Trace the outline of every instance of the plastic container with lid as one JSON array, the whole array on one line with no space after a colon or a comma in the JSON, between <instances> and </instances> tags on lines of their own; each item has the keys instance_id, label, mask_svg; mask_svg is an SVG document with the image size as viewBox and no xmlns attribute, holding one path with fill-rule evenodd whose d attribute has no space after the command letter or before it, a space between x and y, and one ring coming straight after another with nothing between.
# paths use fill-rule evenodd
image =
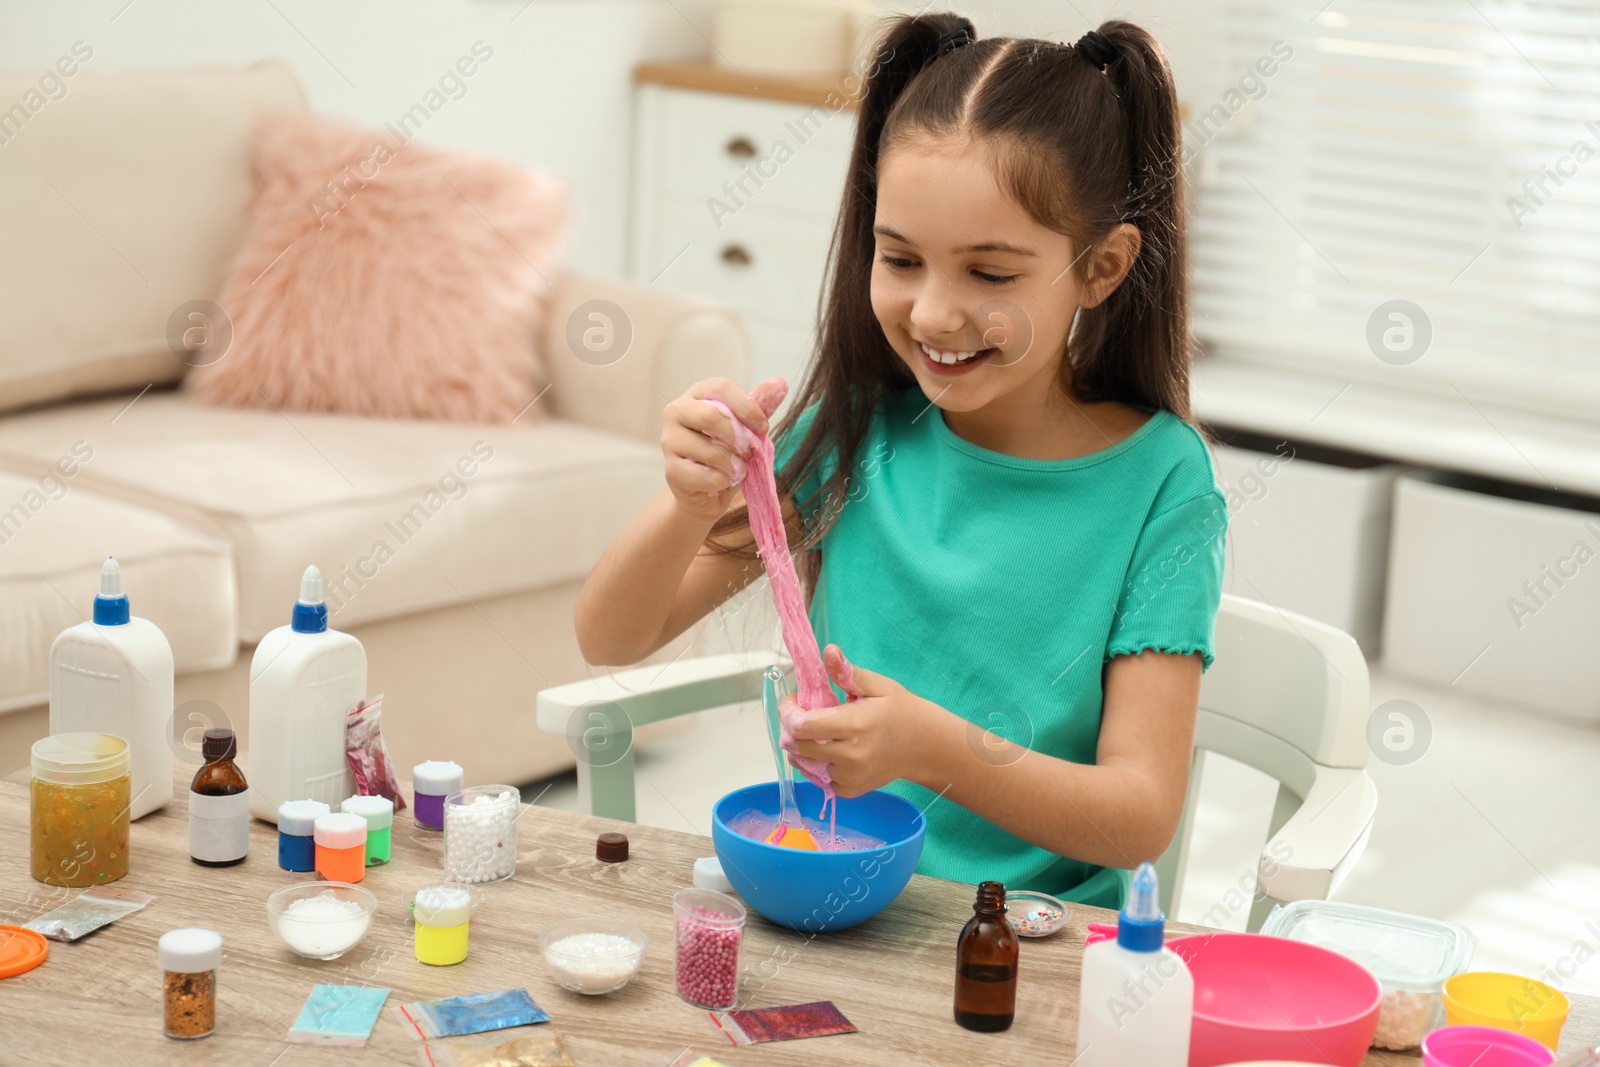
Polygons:
<instances>
[{"instance_id":1,"label":"plastic container with lid","mask_svg":"<svg viewBox=\"0 0 1600 1067\"><path fill-rule=\"evenodd\" d=\"M414 953L419 962L435 966L449 966L467 959L469 943L469 924L472 913L482 901L483 892L474 886L447 882L418 890L411 905L415 932Z\"/></svg>"},{"instance_id":2,"label":"plastic container with lid","mask_svg":"<svg viewBox=\"0 0 1600 1067\"><path fill-rule=\"evenodd\" d=\"M1401 1051L1418 1046L1425 1035L1440 1024L1444 983L1469 965L1477 940L1466 928L1452 923L1353 904L1307 900L1276 907L1267 920L1260 933L1307 942L1340 953L1365 967L1379 982L1384 992L1373 1046Z\"/></svg>"},{"instance_id":3,"label":"plastic container with lid","mask_svg":"<svg viewBox=\"0 0 1600 1067\"><path fill-rule=\"evenodd\" d=\"M413 767L414 817L417 825L429 830L442 830L444 825L444 803L447 796L464 788L464 769L454 761L441 761L429 760Z\"/></svg>"},{"instance_id":4,"label":"plastic container with lid","mask_svg":"<svg viewBox=\"0 0 1600 1067\"><path fill-rule=\"evenodd\" d=\"M200 928L183 928L163 933L158 941L158 960L163 973L164 1032L167 1036L180 1039L193 1039L207 1037L214 1031L216 1002L216 974L222 959L222 937L216 931Z\"/></svg>"},{"instance_id":5,"label":"plastic container with lid","mask_svg":"<svg viewBox=\"0 0 1600 1067\"><path fill-rule=\"evenodd\" d=\"M365 863L369 866L388 863L391 857L391 843L394 807L393 802L386 797L371 795L357 795L346 798L341 805L341 812L361 816L367 824Z\"/></svg>"},{"instance_id":6,"label":"plastic container with lid","mask_svg":"<svg viewBox=\"0 0 1600 1067\"><path fill-rule=\"evenodd\" d=\"M278 862L281 869L297 872L309 872L315 870L314 827L316 819L330 813L330 806L317 800L287 800L278 807Z\"/></svg>"},{"instance_id":7,"label":"plastic container with lid","mask_svg":"<svg viewBox=\"0 0 1600 1067\"><path fill-rule=\"evenodd\" d=\"M83 732L57 734L37 740L31 750L30 856L32 877L49 885L81 887L112 882L128 874L131 783L130 748L126 740L111 734Z\"/></svg>"},{"instance_id":8,"label":"plastic container with lid","mask_svg":"<svg viewBox=\"0 0 1600 1067\"><path fill-rule=\"evenodd\" d=\"M368 824L361 815L336 812L318 817L313 824L315 866L317 875L327 881L354 883L361 881L365 873Z\"/></svg>"}]
</instances>

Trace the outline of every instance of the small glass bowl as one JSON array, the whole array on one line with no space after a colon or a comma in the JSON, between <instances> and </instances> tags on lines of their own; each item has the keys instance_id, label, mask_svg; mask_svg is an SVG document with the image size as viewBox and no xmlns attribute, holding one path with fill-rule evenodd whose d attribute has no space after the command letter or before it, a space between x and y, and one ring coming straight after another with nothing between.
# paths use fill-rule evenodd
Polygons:
<instances>
[{"instance_id":1,"label":"small glass bowl","mask_svg":"<svg viewBox=\"0 0 1600 1067\"><path fill-rule=\"evenodd\" d=\"M1005 901L1008 920L1019 936L1036 938L1049 936L1064 928L1068 921L1068 907L1060 900L1047 894L1033 891L1007 892Z\"/></svg>"},{"instance_id":2,"label":"small glass bowl","mask_svg":"<svg viewBox=\"0 0 1600 1067\"><path fill-rule=\"evenodd\" d=\"M550 977L563 988L585 995L599 995L615 991L626 985L639 970L649 941L643 930L629 924L591 919L569 919L547 925L540 933L540 945ZM583 951L581 942L567 941L585 935L607 935L625 940L632 947L614 942L608 947L602 944Z\"/></svg>"},{"instance_id":3,"label":"small glass bowl","mask_svg":"<svg viewBox=\"0 0 1600 1067\"><path fill-rule=\"evenodd\" d=\"M356 946L370 928L377 905L377 896L363 887L347 883L328 881L312 881L289 885L271 894L267 901L267 911L273 930L286 946L302 957L323 960L335 959ZM288 907L296 901L315 898L325 894L336 900L355 902L362 907L358 914L326 918L309 918L291 914Z\"/></svg>"}]
</instances>

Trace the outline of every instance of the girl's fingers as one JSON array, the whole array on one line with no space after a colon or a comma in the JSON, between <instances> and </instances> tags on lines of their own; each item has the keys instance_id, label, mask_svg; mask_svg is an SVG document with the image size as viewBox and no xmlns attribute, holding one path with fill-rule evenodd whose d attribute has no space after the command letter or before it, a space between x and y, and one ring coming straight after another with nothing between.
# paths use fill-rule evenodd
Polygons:
<instances>
[{"instance_id":1,"label":"girl's fingers","mask_svg":"<svg viewBox=\"0 0 1600 1067\"><path fill-rule=\"evenodd\" d=\"M824 651L824 664L831 679L845 691L850 701L862 699L865 695L856 682L853 667L845 657L841 649L835 644L828 644Z\"/></svg>"},{"instance_id":2,"label":"girl's fingers","mask_svg":"<svg viewBox=\"0 0 1600 1067\"><path fill-rule=\"evenodd\" d=\"M773 377L764 381L751 390L750 396L766 415L770 416L781 404L787 395L789 386L782 377Z\"/></svg>"},{"instance_id":3,"label":"girl's fingers","mask_svg":"<svg viewBox=\"0 0 1600 1067\"><path fill-rule=\"evenodd\" d=\"M766 434L768 430L767 412L748 394L736 384L726 379L713 379L708 382L706 390L700 394L701 398L714 397L726 405L736 418L752 431L758 434ZM717 433L731 442L735 440L735 430L729 418L709 405L695 405L709 413L717 424ZM709 428L700 425L701 429L709 432Z\"/></svg>"},{"instance_id":4,"label":"girl's fingers","mask_svg":"<svg viewBox=\"0 0 1600 1067\"><path fill-rule=\"evenodd\" d=\"M842 714L843 708L829 708L806 712L804 718L796 717L789 721L789 730L796 740L826 743L831 741L855 736L858 731L850 718Z\"/></svg>"},{"instance_id":5,"label":"girl's fingers","mask_svg":"<svg viewBox=\"0 0 1600 1067\"><path fill-rule=\"evenodd\" d=\"M670 428L663 434L663 445L670 453L719 471L726 475L730 484L743 479L744 463L739 458L698 432L680 426Z\"/></svg>"},{"instance_id":6,"label":"girl's fingers","mask_svg":"<svg viewBox=\"0 0 1600 1067\"><path fill-rule=\"evenodd\" d=\"M725 472L685 457L677 457L675 461L678 467L675 481L680 488L688 492L720 493L730 488L730 479Z\"/></svg>"}]
</instances>

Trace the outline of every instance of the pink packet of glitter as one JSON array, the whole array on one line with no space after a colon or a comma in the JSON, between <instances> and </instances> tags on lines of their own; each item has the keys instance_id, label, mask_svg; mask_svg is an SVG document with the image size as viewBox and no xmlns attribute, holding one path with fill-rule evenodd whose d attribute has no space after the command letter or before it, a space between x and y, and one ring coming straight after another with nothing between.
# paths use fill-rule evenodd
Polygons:
<instances>
[{"instance_id":1,"label":"pink packet of glitter","mask_svg":"<svg viewBox=\"0 0 1600 1067\"><path fill-rule=\"evenodd\" d=\"M761 1009L739 1009L710 1014L712 1019L734 1045L740 1045L851 1033L858 1031L832 1002L823 1001Z\"/></svg>"},{"instance_id":2,"label":"pink packet of glitter","mask_svg":"<svg viewBox=\"0 0 1600 1067\"><path fill-rule=\"evenodd\" d=\"M346 723L346 757L355 779L357 793L366 796L383 796L392 802L397 813L406 809L406 803L381 733L380 721L383 693L348 712Z\"/></svg>"}]
</instances>

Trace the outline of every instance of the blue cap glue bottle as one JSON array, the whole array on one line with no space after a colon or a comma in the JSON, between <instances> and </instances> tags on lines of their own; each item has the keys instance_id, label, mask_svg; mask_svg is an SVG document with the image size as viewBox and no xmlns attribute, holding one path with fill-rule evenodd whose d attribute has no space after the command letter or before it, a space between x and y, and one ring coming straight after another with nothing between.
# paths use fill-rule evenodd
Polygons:
<instances>
[{"instance_id":1,"label":"blue cap glue bottle","mask_svg":"<svg viewBox=\"0 0 1600 1067\"><path fill-rule=\"evenodd\" d=\"M1184 961L1164 945L1164 917L1159 909L1157 876L1152 864L1143 862L1134 875L1127 902L1119 917L1117 938L1086 946L1082 959L1076 1067L1187 1067L1193 1006L1193 979Z\"/></svg>"}]
</instances>

